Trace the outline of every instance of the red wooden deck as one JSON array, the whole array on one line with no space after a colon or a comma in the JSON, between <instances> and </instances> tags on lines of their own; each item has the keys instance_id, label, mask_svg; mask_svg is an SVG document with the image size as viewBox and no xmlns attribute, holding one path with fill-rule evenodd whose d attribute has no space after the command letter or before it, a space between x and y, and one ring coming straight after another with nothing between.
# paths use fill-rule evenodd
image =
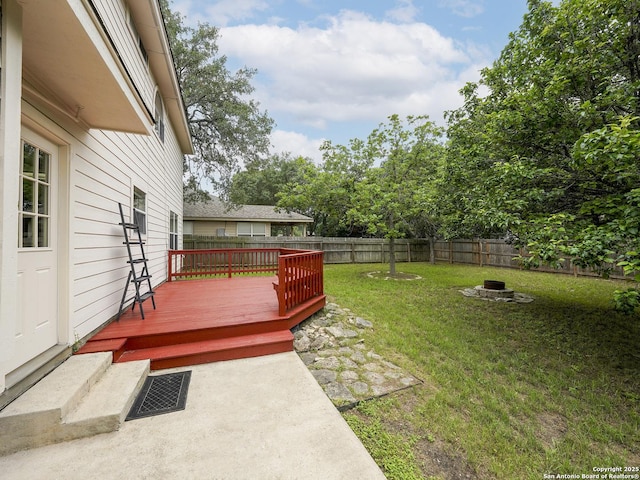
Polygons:
<instances>
[{"instance_id":1,"label":"red wooden deck","mask_svg":"<svg viewBox=\"0 0 640 480\"><path fill-rule=\"evenodd\" d=\"M141 319L139 310L129 308L118 321L112 322L90 339L77 353L113 351L115 362L150 359L152 370L293 351L293 336L289 330L325 306L325 294L319 295L280 315L277 295L272 284L278 277L263 277L242 277L188 280L166 283L156 288L155 298L157 307L154 311L151 302L144 302L145 320Z\"/></svg>"}]
</instances>

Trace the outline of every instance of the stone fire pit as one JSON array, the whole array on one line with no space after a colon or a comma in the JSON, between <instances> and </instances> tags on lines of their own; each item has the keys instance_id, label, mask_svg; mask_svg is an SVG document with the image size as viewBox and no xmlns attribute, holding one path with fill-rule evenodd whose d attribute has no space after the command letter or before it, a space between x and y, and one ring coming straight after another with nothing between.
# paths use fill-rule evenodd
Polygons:
<instances>
[{"instance_id":1,"label":"stone fire pit","mask_svg":"<svg viewBox=\"0 0 640 480\"><path fill-rule=\"evenodd\" d=\"M533 301L533 297L525 294L515 292L515 291L506 287L505 282L494 280L484 280L483 285L479 285L473 288L468 288L460 291L464 296L477 298L485 300L506 302L529 303Z\"/></svg>"},{"instance_id":2,"label":"stone fire pit","mask_svg":"<svg viewBox=\"0 0 640 480\"><path fill-rule=\"evenodd\" d=\"M514 297L515 292L511 289L506 288L505 282L493 280L485 280L482 286L476 286L475 289L480 297L487 298L498 299L496 298L509 299L515 298Z\"/></svg>"}]
</instances>

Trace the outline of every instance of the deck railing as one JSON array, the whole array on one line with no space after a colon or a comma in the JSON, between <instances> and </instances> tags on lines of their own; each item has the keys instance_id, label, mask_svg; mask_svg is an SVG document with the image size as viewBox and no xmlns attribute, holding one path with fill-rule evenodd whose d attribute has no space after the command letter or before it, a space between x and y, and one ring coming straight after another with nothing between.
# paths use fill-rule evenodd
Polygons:
<instances>
[{"instance_id":1,"label":"deck railing","mask_svg":"<svg viewBox=\"0 0 640 480\"><path fill-rule=\"evenodd\" d=\"M242 275L260 273L269 273L278 274L278 258L280 254L280 249L275 249L218 249L196 250L169 250L168 275L168 281L179 279L190 279L223 276L231 277L235 275Z\"/></svg>"},{"instance_id":2,"label":"deck railing","mask_svg":"<svg viewBox=\"0 0 640 480\"><path fill-rule=\"evenodd\" d=\"M282 249L278 264L278 280L274 287L278 295L279 315L283 315L289 310L315 297L323 294L323 252L315 251L303 251Z\"/></svg>"},{"instance_id":3,"label":"deck railing","mask_svg":"<svg viewBox=\"0 0 640 480\"><path fill-rule=\"evenodd\" d=\"M279 315L283 315L288 311L316 296L323 295L323 252L315 251L278 248L271 249L238 249L168 250L168 280L206 278L226 276L230 278L235 275L264 274L276 274L278 279L272 283L278 297Z\"/></svg>"}]
</instances>

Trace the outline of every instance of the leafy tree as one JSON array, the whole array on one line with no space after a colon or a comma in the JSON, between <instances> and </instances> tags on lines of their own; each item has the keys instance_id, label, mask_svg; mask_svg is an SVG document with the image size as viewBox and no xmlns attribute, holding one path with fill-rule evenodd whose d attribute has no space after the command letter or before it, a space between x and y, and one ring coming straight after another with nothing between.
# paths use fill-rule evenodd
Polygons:
<instances>
[{"instance_id":1,"label":"leafy tree","mask_svg":"<svg viewBox=\"0 0 640 480\"><path fill-rule=\"evenodd\" d=\"M312 160L302 157L292 158L289 153L273 155L265 159L254 162L242 171L235 174L230 183L227 195L229 201L233 204L268 205L276 205L278 200L277 195L287 183L300 184L304 182L304 174Z\"/></svg>"},{"instance_id":2,"label":"leafy tree","mask_svg":"<svg viewBox=\"0 0 640 480\"><path fill-rule=\"evenodd\" d=\"M529 0L529 11L496 62L482 72L480 85L469 84L462 91L465 100L462 108L449 114L448 145L446 173L442 184L443 208L447 208L444 231L450 236L461 234L510 233L517 246L526 246L533 257L522 260L528 267L543 263L558 265L569 258L575 265L587 267L606 275L610 269L607 261L615 258L630 273L638 272L637 252L640 247L637 240L638 192L640 146L638 139L640 108L640 0L564 0L558 8L539 0ZM638 299L634 294L626 294L626 299Z\"/></svg>"},{"instance_id":3,"label":"leafy tree","mask_svg":"<svg viewBox=\"0 0 640 480\"><path fill-rule=\"evenodd\" d=\"M278 195L278 206L286 210L292 210L313 217L312 233L322 236L360 236L365 232L364 228L351 220L347 213L352 206L352 200L357 184L363 179L375 159L362 140L353 139L348 146L336 145L327 140L322 146L323 162L319 167L307 164L300 183L289 183Z\"/></svg>"},{"instance_id":4,"label":"leafy tree","mask_svg":"<svg viewBox=\"0 0 640 480\"><path fill-rule=\"evenodd\" d=\"M396 275L395 239L426 232L432 237L435 233L435 226L433 220L433 187L444 147L438 142L443 132L424 116L408 116L405 123L395 114L388 117L389 122L381 125L370 134L367 141L367 150L378 161L380 166L367 171L363 179L357 184L348 217L365 226L370 234L381 236L389 240L390 252L390 275Z\"/></svg>"},{"instance_id":5,"label":"leafy tree","mask_svg":"<svg viewBox=\"0 0 640 480\"><path fill-rule=\"evenodd\" d=\"M201 184L203 180L219 188L225 186L242 162L249 163L256 161L269 152L269 137L274 121L264 112L260 111L259 104L248 97L254 90L250 81L257 71L245 67L232 74L226 67L227 58L219 53L217 42L219 34L219 29L203 22L195 28L186 25L180 13L170 11L168 0L160 0L174 62L184 101L195 150L195 154L185 158L184 169L186 187L185 191L196 197L202 195Z\"/></svg>"}]
</instances>

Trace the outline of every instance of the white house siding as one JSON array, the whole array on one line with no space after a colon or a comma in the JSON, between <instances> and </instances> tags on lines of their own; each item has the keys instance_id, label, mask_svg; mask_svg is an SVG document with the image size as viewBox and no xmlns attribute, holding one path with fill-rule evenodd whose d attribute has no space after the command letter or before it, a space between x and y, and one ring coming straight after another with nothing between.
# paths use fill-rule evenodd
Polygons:
<instances>
[{"instance_id":1,"label":"white house siding","mask_svg":"<svg viewBox=\"0 0 640 480\"><path fill-rule=\"evenodd\" d=\"M166 255L169 239L169 212L174 211L182 219L182 186L181 182L182 156L172 131L168 127L163 145L154 134L146 136L99 131L93 132L75 146L71 167L71 223L72 239L71 257L72 273L72 326L74 333L82 338L117 313L128 272L126 248L123 244L123 232L119 225L118 202L123 204L126 217L129 221L134 185L145 192L147 201L147 228L145 252L150 260L148 264L154 286L166 280Z\"/></svg>"},{"instance_id":2,"label":"white house siding","mask_svg":"<svg viewBox=\"0 0 640 480\"><path fill-rule=\"evenodd\" d=\"M127 13L127 8L123 0L92 0L100 16L126 67L143 99L146 106L153 112L154 103L155 85L150 76L148 65L144 61L138 45L133 42L138 42L138 38L134 38L134 34L130 28Z\"/></svg>"},{"instance_id":3,"label":"white house siding","mask_svg":"<svg viewBox=\"0 0 640 480\"><path fill-rule=\"evenodd\" d=\"M146 192L147 208L147 228L145 252L150 260L148 264L154 287L166 279L166 255L169 239L169 215L171 210L182 218L182 153L175 135L165 117L165 137L162 143L150 123L148 136L105 131L78 132L72 147L73 155L71 162L71 254L71 335L83 337L117 313L128 272L126 249L123 245L123 232L119 225L118 202L123 203L125 215L129 221L134 186ZM94 4L129 74L148 109L153 112L156 84L140 52L137 38L130 28L125 6L122 0L94 0Z\"/></svg>"},{"instance_id":4,"label":"white house siding","mask_svg":"<svg viewBox=\"0 0 640 480\"><path fill-rule=\"evenodd\" d=\"M118 211L118 202L123 204L126 219L130 220L134 186L146 192L147 208L147 233L144 237L149 269L154 287L167 279L166 253L169 245L169 217L171 210L179 216L178 226L182 224L182 152L176 136L164 113L165 132L163 143L158 137L151 122L147 125L148 135L143 135L93 129L87 130L34 102L24 108L35 121L69 144L69 210L69 287L68 291L69 317L68 341L72 344L76 337L84 337L113 317L117 312L128 275L127 255ZM137 37L132 33L123 0L93 0L94 5L134 85L149 112L153 114L156 83L140 52Z\"/></svg>"},{"instance_id":5,"label":"white house siding","mask_svg":"<svg viewBox=\"0 0 640 480\"><path fill-rule=\"evenodd\" d=\"M82 338L106 322L117 313L128 272L127 256L117 204L122 202L127 220L130 216L134 185L140 188L147 194L147 228L145 252L150 260L149 267L154 287L166 280L166 265L169 242L169 212L174 211L182 220L182 155L171 128L167 128L163 145L153 132L148 136L96 130L85 131L71 122L56 120L41 106L23 103L23 112L47 131L70 145L70 154L66 160L69 164L69 266L70 290L68 294L70 306L69 342L73 343L76 336Z\"/></svg>"},{"instance_id":6,"label":"white house siding","mask_svg":"<svg viewBox=\"0 0 640 480\"><path fill-rule=\"evenodd\" d=\"M193 235L216 236L219 229L225 229L225 236L236 236L237 232L237 227L236 229L237 222L211 221L193 221Z\"/></svg>"},{"instance_id":7,"label":"white house siding","mask_svg":"<svg viewBox=\"0 0 640 480\"><path fill-rule=\"evenodd\" d=\"M18 268L18 210L21 139L22 131L58 146L58 187L51 190L58 200L56 280L48 291L58 294L57 345L68 345L94 331L116 315L129 270L117 203L124 204L126 218L130 217L134 185L146 192L147 206L146 250L154 287L166 280L170 212L177 213L179 229L182 224L182 153L191 148L174 77L159 61L154 66L172 107L164 115L165 133L163 142L156 134L148 111L154 104L155 80L149 72L129 31L121 0L93 0L127 70L125 75L113 56L104 57L106 37L96 33L97 23L82 23L88 35L72 21L60 24L73 26L68 37L62 37L59 29L51 29L58 37L95 42L96 49L87 49L95 66L111 69L107 84L112 96L100 96L102 91L94 87L84 99L115 99L114 109L103 107L101 102L89 103L85 111L96 124L88 128L80 108L71 114L60 99L23 80L23 59L37 60L40 51L25 43L27 39L24 24L32 28L48 16L34 14L40 6L51 7L48 2L21 2L17 0L0 0L1 23L0 48L0 393L20 380L22 372L7 379L24 360L15 353L15 322L21 315L16 275ZM64 95L77 86L86 93L86 82L72 83L83 74L82 62L75 62L69 76L71 82L58 87ZM59 11L69 21L90 3L69 0ZM100 130L98 124L111 129L112 122L128 121L129 131L146 130L146 135ZM56 63L42 62L46 72L58 72ZM45 85L48 77L43 75L39 80ZM138 92L146 108L140 108ZM168 121L169 116L175 122L176 130ZM141 15L156 15L143 9ZM127 88L123 96L117 88Z\"/></svg>"}]
</instances>

